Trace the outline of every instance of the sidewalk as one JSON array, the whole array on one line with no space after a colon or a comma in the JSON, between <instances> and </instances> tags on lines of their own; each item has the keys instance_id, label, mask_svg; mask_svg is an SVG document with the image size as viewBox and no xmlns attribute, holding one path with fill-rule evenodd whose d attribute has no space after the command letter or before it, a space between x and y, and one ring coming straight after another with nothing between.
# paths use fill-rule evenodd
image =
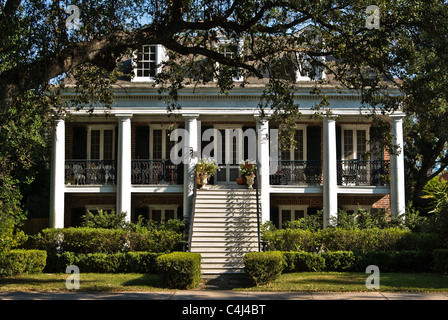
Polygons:
<instances>
[{"instance_id":1,"label":"sidewalk","mask_svg":"<svg viewBox=\"0 0 448 320\"><path fill-rule=\"evenodd\" d=\"M413 293L405 292L401 293L393 292L376 292L332 293L291 292L238 292L230 290L172 290L174 291L152 292L132 292L110 293L100 292L96 293L90 292L0 292L0 300L280 300L284 301L293 300L448 300L448 292L438 293Z\"/></svg>"}]
</instances>

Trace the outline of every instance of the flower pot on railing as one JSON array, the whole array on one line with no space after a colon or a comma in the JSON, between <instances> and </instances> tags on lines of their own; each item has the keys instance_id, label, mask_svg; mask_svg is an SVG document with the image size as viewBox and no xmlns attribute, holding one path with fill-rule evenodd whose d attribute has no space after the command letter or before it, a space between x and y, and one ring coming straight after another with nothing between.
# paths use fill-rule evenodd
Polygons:
<instances>
[{"instance_id":1,"label":"flower pot on railing","mask_svg":"<svg viewBox=\"0 0 448 320\"><path fill-rule=\"evenodd\" d=\"M246 175L245 178L246 178L246 182L248 186L249 189L253 189L253 185L255 181L255 175L253 172L252 174Z\"/></svg>"},{"instance_id":2,"label":"flower pot on railing","mask_svg":"<svg viewBox=\"0 0 448 320\"><path fill-rule=\"evenodd\" d=\"M243 175L246 179L246 185L247 183L249 189L252 189L255 179L256 164L255 161L249 160L242 160L239 165L239 170L242 177Z\"/></svg>"},{"instance_id":3,"label":"flower pot on railing","mask_svg":"<svg viewBox=\"0 0 448 320\"><path fill-rule=\"evenodd\" d=\"M201 189L205 187L208 183L208 181L211 176L207 173L201 172L197 172L197 182Z\"/></svg>"},{"instance_id":4,"label":"flower pot on railing","mask_svg":"<svg viewBox=\"0 0 448 320\"><path fill-rule=\"evenodd\" d=\"M205 157L206 158L201 158L197 164L196 163L197 180L197 184L201 186L200 189L204 188L204 186L208 184L209 180L209 179L216 171L220 169L220 167L219 167L214 159Z\"/></svg>"}]
</instances>

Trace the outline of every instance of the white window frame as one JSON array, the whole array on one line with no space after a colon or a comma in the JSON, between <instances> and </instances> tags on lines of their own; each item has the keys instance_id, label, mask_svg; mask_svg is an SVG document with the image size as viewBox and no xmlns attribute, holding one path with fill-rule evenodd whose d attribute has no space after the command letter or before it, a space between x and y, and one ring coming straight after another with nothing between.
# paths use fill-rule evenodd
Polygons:
<instances>
[{"instance_id":1,"label":"white window frame","mask_svg":"<svg viewBox=\"0 0 448 320\"><path fill-rule=\"evenodd\" d=\"M368 152L370 151L370 147L368 142L370 139L370 125L341 125L341 160L355 160L353 159L361 160L360 158L361 154L358 154L357 134L357 130L365 130L366 132L366 151ZM344 131L352 131L353 135L353 153L352 158L348 159L345 158L344 134Z\"/></svg>"},{"instance_id":2,"label":"white window frame","mask_svg":"<svg viewBox=\"0 0 448 320\"><path fill-rule=\"evenodd\" d=\"M283 159L283 158L280 160L301 160L306 161L307 159L307 125L303 124L299 124L296 126L296 130L302 130L303 134L303 142L302 140L303 146L303 159L294 159L294 150L296 149L289 149L290 155L290 159ZM295 137L295 132L294 135Z\"/></svg>"},{"instance_id":3,"label":"white window frame","mask_svg":"<svg viewBox=\"0 0 448 320\"><path fill-rule=\"evenodd\" d=\"M154 45L144 45L142 48L146 46L154 46L155 48L155 55L156 59L155 62L156 68L155 75L156 75L162 72L162 63L167 60L167 56L166 49L161 45L158 44ZM131 80L131 82L151 82L155 81L155 77L149 76L150 77L138 76L137 73L137 59L138 51L135 51L132 56L132 65L134 73L134 75Z\"/></svg>"},{"instance_id":4,"label":"white window frame","mask_svg":"<svg viewBox=\"0 0 448 320\"><path fill-rule=\"evenodd\" d=\"M243 47L243 41L241 38L236 44L233 42L235 41L222 38L220 38L216 44L216 49L219 50L221 46L226 46L230 44L234 44L237 46L237 55L241 55L241 51ZM243 75L241 74L240 73L239 77L232 77L232 80L235 82L242 82L244 79ZM219 66L219 62L216 62L216 67L218 70ZM214 81L217 81L216 77L215 79L214 77Z\"/></svg>"},{"instance_id":5,"label":"white window frame","mask_svg":"<svg viewBox=\"0 0 448 320\"><path fill-rule=\"evenodd\" d=\"M358 214L359 211L357 210L360 208L367 211L368 212L370 212L372 208L372 206L368 205L343 205L339 207L341 208L339 209L345 210L343 211L353 210L355 214Z\"/></svg>"},{"instance_id":6,"label":"white window frame","mask_svg":"<svg viewBox=\"0 0 448 320\"><path fill-rule=\"evenodd\" d=\"M154 134L154 130L162 130L162 159L159 160L165 160L170 159L170 154L171 150L166 150L167 138L167 132L171 130L168 125L164 124L149 124L149 158L152 160L156 160L154 157L154 146L153 142ZM174 149L175 147L178 152L179 144L175 141L179 141L178 140L177 136L174 141L172 141L174 144ZM175 134L175 131L172 131L172 134ZM177 127L173 128L176 129Z\"/></svg>"},{"instance_id":7,"label":"white window frame","mask_svg":"<svg viewBox=\"0 0 448 320\"><path fill-rule=\"evenodd\" d=\"M85 205L84 207L87 214L87 211L98 210L107 210L109 211L116 210L116 207L113 205Z\"/></svg>"},{"instance_id":8,"label":"white window frame","mask_svg":"<svg viewBox=\"0 0 448 320\"><path fill-rule=\"evenodd\" d=\"M152 218L153 212L155 210L160 210L161 212L161 221L166 222L165 216L165 212L168 210L173 210L174 212L174 219L178 219L178 209L179 205L148 205L149 211L149 219L152 220L153 220L153 216Z\"/></svg>"},{"instance_id":9,"label":"white window frame","mask_svg":"<svg viewBox=\"0 0 448 320\"><path fill-rule=\"evenodd\" d=\"M308 215L307 213L308 205L278 205L278 214L279 228L281 229L283 224L282 217L282 211L285 210L290 210L292 215L294 215L294 219L290 220L293 221L297 220L295 213L296 210L303 210L304 212L304 217L307 217Z\"/></svg>"},{"instance_id":10,"label":"white window frame","mask_svg":"<svg viewBox=\"0 0 448 320\"><path fill-rule=\"evenodd\" d=\"M115 150L116 140L115 142L116 134L116 126L114 125L88 125L87 128L88 133L87 136L87 160L104 160L104 131L107 130L112 130L112 160L115 160ZM96 130L100 131L100 155L99 159L92 159L91 156L91 134L92 130Z\"/></svg>"},{"instance_id":11,"label":"white window frame","mask_svg":"<svg viewBox=\"0 0 448 320\"><path fill-rule=\"evenodd\" d=\"M302 74L298 67L296 74L296 80L297 82L304 81L312 81L325 80L326 78L325 68L322 67L321 73L319 77L316 72L316 76L313 80L309 75L305 74ZM324 62L326 61L325 57L320 57L316 59L316 60ZM303 63L310 67L310 63L308 61L304 60ZM299 64L298 60L297 63Z\"/></svg>"}]
</instances>

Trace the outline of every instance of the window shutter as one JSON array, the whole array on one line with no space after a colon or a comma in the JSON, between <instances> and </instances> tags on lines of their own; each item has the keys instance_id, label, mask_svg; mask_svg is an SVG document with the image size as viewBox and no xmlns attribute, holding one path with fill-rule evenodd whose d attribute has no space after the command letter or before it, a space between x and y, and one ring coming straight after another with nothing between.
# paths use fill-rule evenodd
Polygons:
<instances>
[{"instance_id":1,"label":"window shutter","mask_svg":"<svg viewBox=\"0 0 448 320\"><path fill-rule=\"evenodd\" d=\"M85 127L73 127L73 143L72 147L73 155L73 159L81 160L86 159L87 159L87 128Z\"/></svg>"},{"instance_id":2,"label":"window shutter","mask_svg":"<svg viewBox=\"0 0 448 320\"><path fill-rule=\"evenodd\" d=\"M138 126L140 127L136 127L135 135L135 158L138 159L149 159L149 127L147 126Z\"/></svg>"}]
</instances>

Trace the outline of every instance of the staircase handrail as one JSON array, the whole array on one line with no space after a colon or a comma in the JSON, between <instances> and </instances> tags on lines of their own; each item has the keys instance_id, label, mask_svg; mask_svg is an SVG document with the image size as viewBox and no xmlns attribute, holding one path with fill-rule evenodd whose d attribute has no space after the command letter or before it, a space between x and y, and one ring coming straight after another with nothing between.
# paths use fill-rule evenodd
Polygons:
<instances>
[{"instance_id":1,"label":"staircase handrail","mask_svg":"<svg viewBox=\"0 0 448 320\"><path fill-rule=\"evenodd\" d=\"M258 170L259 164L257 160L257 164L255 169L256 173L256 181L255 185L256 197L256 202L257 222L258 242L258 251L261 252L261 237L260 218L260 212L259 193L259 172Z\"/></svg>"},{"instance_id":2,"label":"staircase handrail","mask_svg":"<svg viewBox=\"0 0 448 320\"><path fill-rule=\"evenodd\" d=\"M187 244L188 248L187 251L191 252L191 245L193 229L194 220L195 212L195 208L197 189L197 173L195 168L193 171L193 190L192 201L190 211L190 219L188 237Z\"/></svg>"}]
</instances>

